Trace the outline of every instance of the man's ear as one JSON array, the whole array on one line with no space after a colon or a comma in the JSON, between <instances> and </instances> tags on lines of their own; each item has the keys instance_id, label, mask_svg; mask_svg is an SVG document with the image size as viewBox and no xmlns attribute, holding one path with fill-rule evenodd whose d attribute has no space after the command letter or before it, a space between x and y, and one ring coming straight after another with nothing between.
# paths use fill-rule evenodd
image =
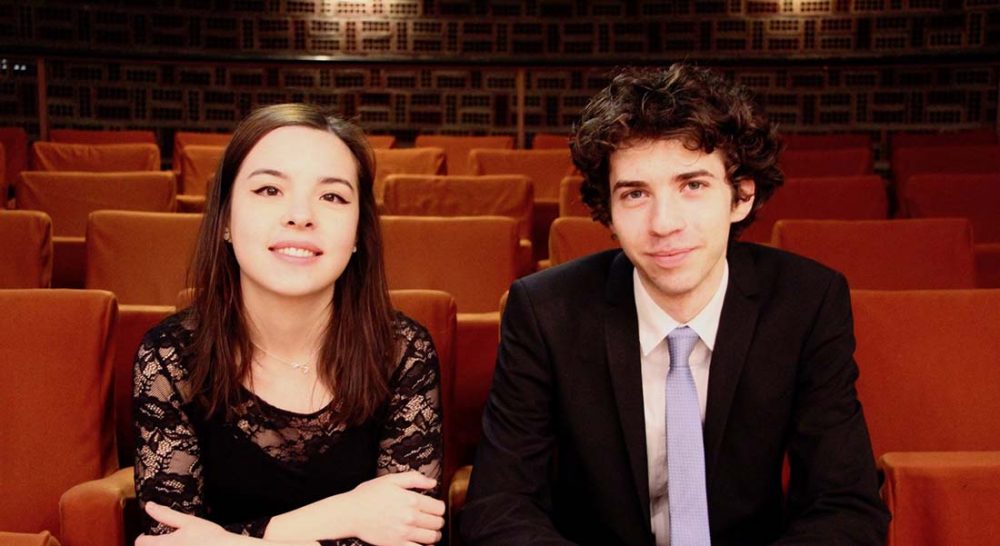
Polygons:
<instances>
[{"instance_id":1,"label":"man's ear","mask_svg":"<svg viewBox=\"0 0 1000 546\"><path fill-rule=\"evenodd\" d=\"M755 198L756 185L752 178L743 178L738 180L735 187L736 195L735 203L731 211L731 223L736 223L745 219L749 214L752 209Z\"/></svg>"}]
</instances>

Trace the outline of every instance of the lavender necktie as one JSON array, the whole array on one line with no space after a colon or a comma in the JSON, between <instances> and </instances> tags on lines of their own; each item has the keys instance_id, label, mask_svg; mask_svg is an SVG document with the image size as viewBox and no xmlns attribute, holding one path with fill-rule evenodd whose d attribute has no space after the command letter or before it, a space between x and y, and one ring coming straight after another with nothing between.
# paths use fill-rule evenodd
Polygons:
<instances>
[{"instance_id":1,"label":"lavender necktie","mask_svg":"<svg viewBox=\"0 0 1000 546\"><path fill-rule=\"evenodd\" d=\"M667 336L670 364L666 382L666 419L670 537L670 546L711 546L708 516L702 427L698 397L688 359L699 338L696 332L685 325L672 331Z\"/></svg>"}]
</instances>

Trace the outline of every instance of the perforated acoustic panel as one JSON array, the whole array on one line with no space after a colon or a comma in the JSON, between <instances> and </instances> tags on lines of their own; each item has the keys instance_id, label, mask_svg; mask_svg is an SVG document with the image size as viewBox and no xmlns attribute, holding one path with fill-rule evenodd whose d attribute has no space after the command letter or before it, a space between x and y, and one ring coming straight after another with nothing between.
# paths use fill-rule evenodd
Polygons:
<instances>
[{"instance_id":1,"label":"perforated acoustic panel","mask_svg":"<svg viewBox=\"0 0 1000 546\"><path fill-rule=\"evenodd\" d=\"M267 0L164 0L144 2L6 1L0 3L0 36L4 40L58 47L125 48L156 53L231 52L254 55L284 53L346 55L459 57L465 55L574 56L620 60L622 55L675 56L822 54L867 52L884 53L977 49L1000 46L1000 3L996 0L657 0L605 1L567 0L450 1L440 0Z\"/></svg>"},{"instance_id":2,"label":"perforated acoustic panel","mask_svg":"<svg viewBox=\"0 0 1000 546\"><path fill-rule=\"evenodd\" d=\"M525 126L527 132L567 132L588 99L607 82L607 72L615 63L665 63L684 58L711 64L755 90L771 115L789 131L868 131L884 142L888 130L956 128L996 123L998 81L1000 41L1000 0L809 0L545 1L469 2L385 0L339 1L160 0L132 7L108 0L81 4L74 2L0 2L0 46L16 51L8 59L30 67L23 71L0 70L0 125L22 125L38 135L36 58L44 59L48 124L53 127L137 128L157 130L167 158L175 129L226 131L256 106L291 100L322 104L358 119L368 131L396 134L404 144L417 133L513 134L516 130L518 69L525 70Z\"/></svg>"}]
</instances>

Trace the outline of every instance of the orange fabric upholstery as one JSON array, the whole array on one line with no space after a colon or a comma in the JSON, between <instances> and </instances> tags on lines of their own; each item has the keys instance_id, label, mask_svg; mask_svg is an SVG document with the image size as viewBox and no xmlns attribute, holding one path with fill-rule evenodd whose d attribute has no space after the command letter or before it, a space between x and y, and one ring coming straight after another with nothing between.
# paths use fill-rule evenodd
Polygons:
<instances>
[{"instance_id":1,"label":"orange fabric upholstery","mask_svg":"<svg viewBox=\"0 0 1000 546\"><path fill-rule=\"evenodd\" d=\"M995 543L1000 533L1000 518L996 518L996 509L1000 502L1000 450L983 452L952 452L890 453L883 456L880 463L885 472L885 482L882 489L887 506L893 515L889 529L888 542L890 546L927 546Z\"/></svg>"},{"instance_id":2,"label":"orange fabric upholstery","mask_svg":"<svg viewBox=\"0 0 1000 546\"><path fill-rule=\"evenodd\" d=\"M387 149L394 148L396 140L395 136L391 135L366 135L367 140L372 149Z\"/></svg>"},{"instance_id":3,"label":"orange fabric upholstery","mask_svg":"<svg viewBox=\"0 0 1000 546\"><path fill-rule=\"evenodd\" d=\"M391 175L385 180L383 212L388 215L421 216L504 216L513 218L518 222L520 239L530 239L533 196L531 181L524 175L465 176L451 176Z\"/></svg>"},{"instance_id":4,"label":"orange fabric upholstery","mask_svg":"<svg viewBox=\"0 0 1000 546\"><path fill-rule=\"evenodd\" d=\"M49 141L61 143L98 145L105 144L127 144L142 143L157 144L156 136L152 131L138 130L125 130L121 131L103 130L91 130L61 129L57 128L49 130Z\"/></svg>"},{"instance_id":5,"label":"orange fabric upholstery","mask_svg":"<svg viewBox=\"0 0 1000 546\"><path fill-rule=\"evenodd\" d=\"M979 128L959 131L933 132L896 132L891 134L890 141L892 154L896 153L900 148L911 147L936 147L940 146L957 147L973 145L994 144L1000 143L996 130L992 125Z\"/></svg>"},{"instance_id":6,"label":"orange fabric upholstery","mask_svg":"<svg viewBox=\"0 0 1000 546\"><path fill-rule=\"evenodd\" d=\"M474 149L513 149L514 145L513 137L508 135L484 136L450 135L418 135L413 144L417 147L437 147L443 149L446 156L446 162L445 173L451 175L494 174L508 174L506 173L478 173L471 169L469 162L470 152Z\"/></svg>"},{"instance_id":7,"label":"orange fabric upholstery","mask_svg":"<svg viewBox=\"0 0 1000 546\"><path fill-rule=\"evenodd\" d=\"M426 148L386 149L374 149L376 168L374 183L374 192L377 203L383 203L384 182L387 177L394 174L436 175L444 174L445 164L445 153L442 148L434 147Z\"/></svg>"},{"instance_id":8,"label":"orange fabric upholstery","mask_svg":"<svg viewBox=\"0 0 1000 546\"><path fill-rule=\"evenodd\" d=\"M442 480L447 484L456 467L455 444L452 437L454 432L453 417L456 363L456 345L457 325L456 320L457 308L453 297L445 292L433 290L392 290L390 294L393 306L425 327L433 340L438 354L440 369L440 387L443 418L444 458Z\"/></svg>"},{"instance_id":9,"label":"orange fabric upholstery","mask_svg":"<svg viewBox=\"0 0 1000 546\"><path fill-rule=\"evenodd\" d=\"M787 150L819 150L853 148L872 148L872 138L870 134L856 133L844 133L838 134L816 133L814 134L785 134L781 137Z\"/></svg>"},{"instance_id":10,"label":"orange fabric upholstery","mask_svg":"<svg viewBox=\"0 0 1000 546\"><path fill-rule=\"evenodd\" d=\"M783 219L828 219L849 220L886 219L888 215L888 200L885 181L877 175L845 177L797 178L788 179L758 211L756 219L741 235L741 240L762 243L770 243L774 222Z\"/></svg>"},{"instance_id":11,"label":"orange fabric upholstery","mask_svg":"<svg viewBox=\"0 0 1000 546\"><path fill-rule=\"evenodd\" d=\"M528 176L533 181L535 201L558 202L560 183L564 177L576 174L568 149L549 150L511 150L477 149L472 150L469 155L470 168L473 174L482 175L519 174Z\"/></svg>"},{"instance_id":12,"label":"orange fabric upholstery","mask_svg":"<svg viewBox=\"0 0 1000 546\"><path fill-rule=\"evenodd\" d=\"M564 134L538 133L532 138L532 149L569 149L569 135Z\"/></svg>"},{"instance_id":13,"label":"orange fabric upholstery","mask_svg":"<svg viewBox=\"0 0 1000 546\"><path fill-rule=\"evenodd\" d=\"M107 292L66 290L0 290L0 329L4 341L0 345L0 395L4 406L0 414L0 429L4 437L0 447L0 530L32 533L59 528L58 498L74 484L106 476L117 468L114 450L114 422L111 402L112 350L117 311L113 295Z\"/></svg>"},{"instance_id":14,"label":"orange fabric upholstery","mask_svg":"<svg viewBox=\"0 0 1000 546\"><path fill-rule=\"evenodd\" d=\"M584 178L580 176L567 176L562 179L560 183L559 204L559 217L572 216L591 217L591 212L589 208L582 200L580 190Z\"/></svg>"},{"instance_id":15,"label":"orange fabric upholstery","mask_svg":"<svg viewBox=\"0 0 1000 546\"><path fill-rule=\"evenodd\" d=\"M85 273L84 266L85 252L84 238L88 214L94 210L111 209L162 211L174 211L176 184L173 173L167 172L102 173L77 173L23 172L16 189L18 208L45 211L53 220L53 287L83 287Z\"/></svg>"},{"instance_id":16,"label":"orange fabric upholstery","mask_svg":"<svg viewBox=\"0 0 1000 546\"><path fill-rule=\"evenodd\" d=\"M5 169L0 174L8 184L12 184L17 178L20 173L28 168L28 136L25 130L19 127L0 127L0 143L3 147L5 160ZM4 195L0 193L0 198Z\"/></svg>"},{"instance_id":17,"label":"orange fabric upholstery","mask_svg":"<svg viewBox=\"0 0 1000 546\"><path fill-rule=\"evenodd\" d=\"M1000 397L996 396L1000 378L1000 369L996 359L1000 349L1000 290L852 291L852 297L857 345L855 355L860 371L857 387L865 412L875 456L894 451L1000 450L1000 427L996 427L996 415L1000 414Z\"/></svg>"},{"instance_id":18,"label":"orange fabric upholstery","mask_svg":"<svg viewBox=\"0 0 1000 546\"><path fill-rule=\"evenodd\" d=\"M460 544L459 529L459 516L464 506L472 470L472 466L465 466L457 470L449 485L447 500L448 526L448 534L451 538L450 545L457 546Z\"/></svg>"},{"instance_id":19,"label":"orange fabric upholstery","mask_svg":"<svg viewBox=\"0 0 1000 546\"><path fill-rule=\"evenodd\" d=\"M151 172L107 173L23 172L16 188L16 201L19 209L40 210L46 212L52 219L54 236L83 236L86 230L87 218L90 212L105 209L171 212L176 208L176 183L173 173L166 171Z\"/></svg>"},{"instance_id":20,"label":"orange fabric upholstery","mask_svg":"<svg viewBox=\"0 0 1000 546\"><path fill-rule=\"evenodd\" d=\"M503 217L423 217L383 216L381 222L387 275L390 289L420 288L446 291L454 296L460 313L478 313L495 311L500 296L516 277L517 269L518 228L515 220Z\"/></svg>"},{"instance_id":21,"label":"orange fabric upholstery","mask_svg":"<svg viewBox=\"0 0 1000 546\"><path fill-rule=\"evenodd\" d=\"M995 158L1000 157L1000 145L985 145L954 146L938 147L906 147L895 150L891 159L891 167L898 197L908 195L907 183L910 178L919 174L973 174L1000 173L1000 162Z\"/></svg>"},{"instance_id":22,"label":"orange fabric upholstery","mask_svg":"<svg viewBox=\"0 0 1000 546\"><path fill-rule=\"evenodd\" d=\"M852 288L887 290L963 288L975 288L975 274L971 224L965 219L921 219L917 220L880 220L858 221L818 220L782 220L775 223L773 244L783 249L812 258L844 273Z\"/></svg>"},{"instance_id":23,"label":"orange fabric upholstery","mask_svg":"<svg viewBox=\"0 0 1000 546\"><path fill-rule=\"evenodd\" d=\"M35 534L25 533L16 533L0 532L0 546L61 546L59 541L47 531L43 531Z\"/></svg>"},{"instance_id":24,"label":"orange fabric upholstery","mask_svg":"<svg viewBox=\"0 0 1000 546\"><path fill-rule=\"evenodd\" d=\"M458 465L472 464L481 435L481 416L489 393L496 361L499 332L500 316L499 310L485 313L459 313L458 320L457 355L459 365L456 371L456 386L453 422L456 429L452 435Z\"/></svg>"},{"instance_id":25,"label":"orange fabric upholstery","mask_svg":"<svg viewBox=\"0 0 1000 546\"><path fill-rule=\"evenodd\" d=\"M456 350L457 362L452 422L455 426L450 436L458 465L469 461L479 437L481 409L485 401L496 356L499 322L497 307L500 296L516 278L518 266L518 243L517 222L507 217L418 217L382 216L382 231L389 288L426 288L447 291L455 297L458 309Z\"/></svg>"},{"instance_id":26,"label":"orange fabric upholstery","mask_svg":"<svg viewBox=\"0 0 1000 546\"><path fill-rule=\"evenodd\" d=\"M187 195L179 194L177 197L177 211L184 213L200 213L204 212L206 201L206 195Z\"/></svg>"},{"instance_id":27,"label":"orange fabric upholstery","mask_svg":"<svg viewBox=\"0 0 1000 546\"><path fill-rule=\"evenodd\" d=\"M138 534L139 509L135 499L134 476L134 468L128 466L104 478L81 483L68 490L59 500L61 527L61 536L68 546L125 546L133 544Z\"/></svg>"},{"instance_id":28,"label":"orange fabric upholstery","mask_svg":"<svg viewBox=\"0 0 1000 546\"><path fill-rule=\"evenodd\" d=\"M452 175L433 176L411 175L390 175L385 182L382 212L389 215L418 216L505 216L513 218L518 222L520 241L518 262L520 275L534 272L532 241L533 195L531 182L527 177L520 175L468 176Z\"/></svg>"},{"instance_id":29,"label":"orange fabric upholstery","mask_svg":"<svg viewBox=\"0 0 1000 546\"><path fill-rule=\"evenodd\" d=\"M47 288L51 285L53 252L51 219L45 213L37 211L6 211L0 211L0 248L4 258L0 262L0 288Z\"/></svg>"},{"instance_id":30,"label":"orange fabric upholstery","mask_svg":"<svg viewBox=\"0 0 1000 546\"><path fill-rule=\"evenodd\" d=\"M171 165L173 170L180 172L181 156L183 155L185 147L189 145L210 146L219 146L224 147L228 145L232 137L232 133L216 133L194 132L179 131L174 133L172 162Z\"/></svg>"},{"instance_id":31,"label":"orange fabric upholstery","mask_svg":"<svg viewBox=\"0 0 1000 546\"><path fill-rule=\"evenodd\" d=\"M619 246L607 227L589 218L575 217L561 217L554 221L550 230L549 251L550 266L555 266L577 258Z\"/></svg>"},{"instance_id":32,"label":"orange fabric upholstery","mask_svg":"<svg viewBox=\"0 0 1000 546\"><path fill-rule=\"evenodd\" d=\"M841 177L873 174L873 164L872 151L870 147L860 148L814 149L802 149L785 151L779 157L779 165L786 178L817 177L836 176Z\"/></svg>"},{"instance_id":33,"label":"orange fabric upholstery","mask_svg":"<svg viewBox=\"0 0 1000 546\"><path fill-rule=\"evenodd\" d=\"M85 287L115 292L120 304L173 305L179 291L187 286L187 275L192 259L202 218L201 214L159 213L124 211L96 211L90 215L86 238L87 257ZM155 256L168 257L153 264L150 259Z\"/></svg>"},{"instance_id":34,"label":"orange fabric upholstery","mask_svg":"<svg viewBox=\"0 0 1000 546\"><path fill-rule=\"evenodd\" d=\"M1000 171L993 174L965 174L915 175L908 180L906 187L906 194L902 196L905 208L910 216L918 218L937 217L964 217L969 219L973 226L974 240L978 243L1000 243L1000 217L997 210L1000 205Z\"/></svg>"},{"instance_id":35,"label":"orange fabric upholstery","mask_svg":"<svg viewBox=\"0 0 1000 546\"><path fill-rule=\"evenodd\" d=\"M976 264L977 287L982 288L1000 288L1000 243L989 243L985 244L977 244L974 248Z\"/></svg>"},{"instance_id":36,"label":"orange fabric upholstery","mask_svg":"<svg viewBox=\"0 0 1000 546\"><path fill-rule=\"evenodd\" d=\"M226 148L225 146L203 145L185 145L179 159L180 161L179 167L180 177L179 182L180 192L187 195L197 195L202 196L206 194L208 186L219 166Z\"/></svg>"},{"instance_id":37,"label":"orange fabric upholstery","mask_svg":"<svg viewBox=\"0 0 1000 546\"><path fill-rule=\"evenodd\" d=\"M107 172L156 171L160 169L160 149L154 144L106 144L96 145L43 142L35 142L32 147L32 164L34 169L40 171Z\"/></svg>"}]
</instances>

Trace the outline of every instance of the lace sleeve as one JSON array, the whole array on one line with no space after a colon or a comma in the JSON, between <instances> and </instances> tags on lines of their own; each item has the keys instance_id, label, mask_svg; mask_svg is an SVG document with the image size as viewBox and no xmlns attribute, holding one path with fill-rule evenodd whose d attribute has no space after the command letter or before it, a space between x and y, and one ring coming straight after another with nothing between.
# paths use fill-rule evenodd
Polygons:
<instances>
[{"instance_id":1,"label":"lace sleeve","mask_svg":"<svg viewBox=\"0 0 1000 546\"><path fill-rule=\"evenodd\" d=\"M430 336L421 326L400 314L397 323L401 356L396 369L390 381L390 394L386 419L382 428L376 474L380 476L385 474L417 470L439 482L437 487L427 493L437 498L441 497L442 457L442 420L440 400L439 365L437 354ZM368 544L356 538L334 540L319 540L320 546L364 546Z\"/></svg>"},{"instance_id":2,"label":"lace sleeve","mask_svg":"<svg viewBox=\"0 0 1000 546\"><path fill-rule=\"evenodd\" d=\"M438 481L437 487L427 493L440 499L442 488L442 419L440 399L439 368L438 357L431 338L424 328L401 314L397 321L401 347L399 363L390 381L391 390L386 418L382 431L377 468L377 475L415 470Z\"/></svg>"},{"instance_id":3,"label":"lace sleeve","mask_svg":"<svg viewBox=\"0 0 1000 546\"><path fill-rule=\"evenodd\" d=\"M182 327L178 322L164 324L148 333L137 352L134 364L134 378L133 401L136 438L135 479L136 495L141 507L147 502L152 501L184 513L204 517L208 515L203 500L203 485L199 443L189 417L182 407L183 401L180 386L187 380L187 370L181 365ZM270 519L265 519L224 526L230 532L259 537L263 534ZM143 513L142 533L156 535L168 533L174 530L151 519Z\"/></svg>"}]
</instances>

